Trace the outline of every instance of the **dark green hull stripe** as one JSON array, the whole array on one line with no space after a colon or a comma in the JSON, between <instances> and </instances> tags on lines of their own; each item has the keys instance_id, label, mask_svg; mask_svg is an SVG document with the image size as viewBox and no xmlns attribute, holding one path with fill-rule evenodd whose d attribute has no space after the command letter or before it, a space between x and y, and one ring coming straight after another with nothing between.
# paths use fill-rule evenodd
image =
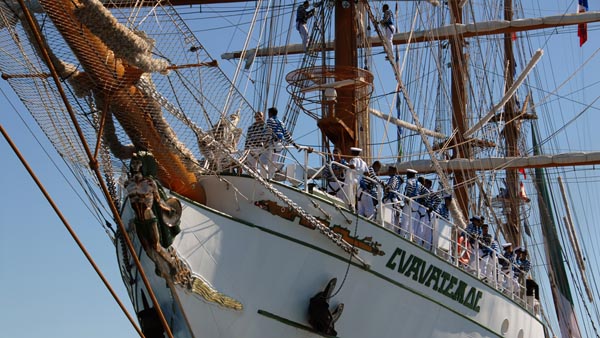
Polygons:
<instances>
[{"instance_id":1,"label":"dark green hull stripe","mask_svg":"<svg viewBox=\"0 0 600 338\"><path fill-rule=\"evenodd\" d=\"M263 310L259 309L257 312L261 315L280 322L289 326L292 326L296 328L304 330L323 337L331 338L335 338L335 336L331 336L320 333L315 331L310 327L294 321L284 318Z\"/></svg>"}]
</instances>

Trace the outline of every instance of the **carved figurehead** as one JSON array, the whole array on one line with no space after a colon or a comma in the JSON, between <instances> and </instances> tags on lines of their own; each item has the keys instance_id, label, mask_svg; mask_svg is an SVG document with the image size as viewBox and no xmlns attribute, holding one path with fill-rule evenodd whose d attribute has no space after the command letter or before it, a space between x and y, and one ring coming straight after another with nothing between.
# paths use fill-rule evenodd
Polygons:
<instances>
[{"instance_id":1,"label":"carved figurehead","mask_svg":"<svg viewBox=\"0 0 600 338\"><path fill-rule=\"evenodd\" d=\"M151 153L140 151L133 154L130 164L130 177L125 185L131 206L135 214L134 224L137 235L145 252L159 267L161 257L168 265L170 271L175 264L176 258L172 250L167 251L173 240L180 230L178 225L181 214L181 205L177 199L173 198L167 199L154 178L157 171L157 165ZM160 268L157 270L166 270Z\"/></svg>"}]
</instances>

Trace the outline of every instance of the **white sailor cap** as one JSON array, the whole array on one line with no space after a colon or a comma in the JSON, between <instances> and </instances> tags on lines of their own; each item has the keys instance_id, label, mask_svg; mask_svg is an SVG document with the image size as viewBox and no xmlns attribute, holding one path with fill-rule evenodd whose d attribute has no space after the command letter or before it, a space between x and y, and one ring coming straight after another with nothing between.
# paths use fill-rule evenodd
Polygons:
<instances>
[{"instance_id":1,"label":"white sailor cap","mask_svg":"<svg viewBox=\"0 0 600 338\"><path fill-rule=\"evenodd\" d=\"M407 169L407 173L411 173L416 174L419 172L413 169Z\"/></svg>"},{"instance_id":2,"label":"white sailor cap","mask_svg":"<svg viewBox=\"0 0 600 338\"><path fill-rule=\"evenodd\" d=\"M507 243L502 244L503 249L504 248L508 248L506 247L512 246L512 243L509 242Z\"/></svg>"},{"instance_id":3,"label":"white sailor cap","mask_svg":"<svg viewBox=\"0 0 600 338\"><path fill-rule=\"evenodd\" d=\"M352 147L351 146L350 151L355 152L362 152L362 149L358 147Z\"/></svg>"}]
</instances>

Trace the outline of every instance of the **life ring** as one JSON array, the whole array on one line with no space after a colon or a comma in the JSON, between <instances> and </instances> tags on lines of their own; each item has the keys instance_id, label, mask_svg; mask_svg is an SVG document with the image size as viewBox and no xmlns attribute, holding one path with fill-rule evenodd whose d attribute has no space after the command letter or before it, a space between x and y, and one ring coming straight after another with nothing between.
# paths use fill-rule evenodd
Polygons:
<instances>
[{"instance_id":1,"label":"life ring","mask_svg":"<svg viewBox=\"0 0 600 338\"><path fill-rule=\"evenodd\" d=\"M458 259L459 263L466 265L468 265L470 261L471 251L470 245L468 241L466 240L466 236L463 235L459 237L458 242Z\"/></svg>"}]
</instances>

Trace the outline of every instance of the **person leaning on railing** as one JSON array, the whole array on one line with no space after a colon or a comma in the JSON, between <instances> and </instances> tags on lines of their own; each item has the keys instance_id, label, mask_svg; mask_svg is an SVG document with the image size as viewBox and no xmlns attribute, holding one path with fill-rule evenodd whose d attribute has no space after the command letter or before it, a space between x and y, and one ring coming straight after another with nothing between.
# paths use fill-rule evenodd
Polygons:
<instances>
[{"instance_id":1,"label":"person leaning on railing","mask_svg":"<svg viewBox=\"0 0 600 338\"><path fill-rule=\"evenodd\" d=\"M515 280L517 280L520 286L525 286L525 279L527 275L531 268L531 263L527 257L528 253L527 249L523 247L515 248L516 257L515 262L513 269L514 275Z\"/></svg>"},{"instance_id":2,"label":"person leaning on railing","mask_svg":"<svg viewBox=\"0 0 600 338\"><path fill-rule=\"evenodd\" d=\"M389 173L390 177L384 187L384 192L383 203L392 203L392 207L394 211L392 218L393 225L395 226L399 225L400 219L400 215L403 203L400 199L400 188L404 181L401 176L397 174L397 169L394 165L389 168Z\"/></svg>"},{"instance_id":3,"label":"person leaning on railing","mask_svg":"<svg viewBox=\"0 0 600 338\"><path fill-rule=\"evenodd\" d=\"M417 224L420 219L418 204L413 199L422 192L422 186L418 181L416 176L418 172L413 169L407 169L406 182L404 192L405 199L401 217L399 233L406 237L411 237L413 233L415 224Z\"/></svg>"},{"instance_id":4,"label":"person leaning on railing","mask_svg":"<svg viewBox=\"0 0 600 338\"><path fill-rule=\"evenodd\" d=\"M381 168L381 163L378 161L374 161L372 166L368 167L366 172L363 173L359 183L359 190L357 198L358 203L358 213L363 216L369 218L373 217L375 213L376 197L377 195L376 188L378 184L382 186L385 184L377 177Z\"/></svg>"},{"instance_id":5,"label":"person leaning on railing","mask_svg":"<svg viewBox=\"0 0 600 338\"><path fill-rule=\"evenodd\" d=\"M503 253L498 258L501 269L501 280L499 281L506 290L512 290L513 285L512 270L513 265L515 262L515 254L512 248L512 243L504 243L502 245L503 249Z\"/></svg>"},{"instance_id":6,"label":"person leaning on railing","mask_svg":"<svg viewBox=\"0 0 600 338\"><path fill-rule=\"evenodd\" d=\"M452 201L452 194L448 193L449 192L444 192L442 196L443 196L443 203L439 204L439 205L436 212L447 221L450 221L450 217L449 206L451 205Z\"/></svg>"},{"instance_id":7,"label":"person leaning on railing","mask_svg":"<svg viewBox=\"0 0 600 338\"><path fill-rule=\"evenodd\" d=\"M341 150L338 148L334 148L331 161L330 166L326 166L323 172L323 177L326 183L326 190L328 194L335 196L342 199L344 195L342 190L345 179L345 169L338 164L347 165L347 161L341 157Z\"/></svg>"},{"instance_id":8,"label":"person leaning on railing","mask_svg":"<svg viewBox=\"0 0 600 338\"><path fill-rule=\"evenodd\" d=\"M268 109L268 118L266 122L266 131L268 147L267 150L268 154L267 158L269 159L268 177L269 179L273 178L275 173L282 170L283 166L283 157L281 153L285 145L293 145L295 148L300 150L300 147L296 144L291 135L280 120L277 118L278 111L276 107L272 107Z\"/></svg>"},{"instance_id":9,"label":"person leaning on railing","mask_svg":"<svg viewBox=\"0 0 600 338\"><path fill-rule=\"evenodd\" d=\"M482 233L479 238L480 260L480 265L479 267L481 275L489 280L491 280L495 271L494 266L496 263L496 256L498 252L499 248L497 241L494 240L492 236L489 232L489 224L482 224Z\"/></svg>"}]
</instances>

